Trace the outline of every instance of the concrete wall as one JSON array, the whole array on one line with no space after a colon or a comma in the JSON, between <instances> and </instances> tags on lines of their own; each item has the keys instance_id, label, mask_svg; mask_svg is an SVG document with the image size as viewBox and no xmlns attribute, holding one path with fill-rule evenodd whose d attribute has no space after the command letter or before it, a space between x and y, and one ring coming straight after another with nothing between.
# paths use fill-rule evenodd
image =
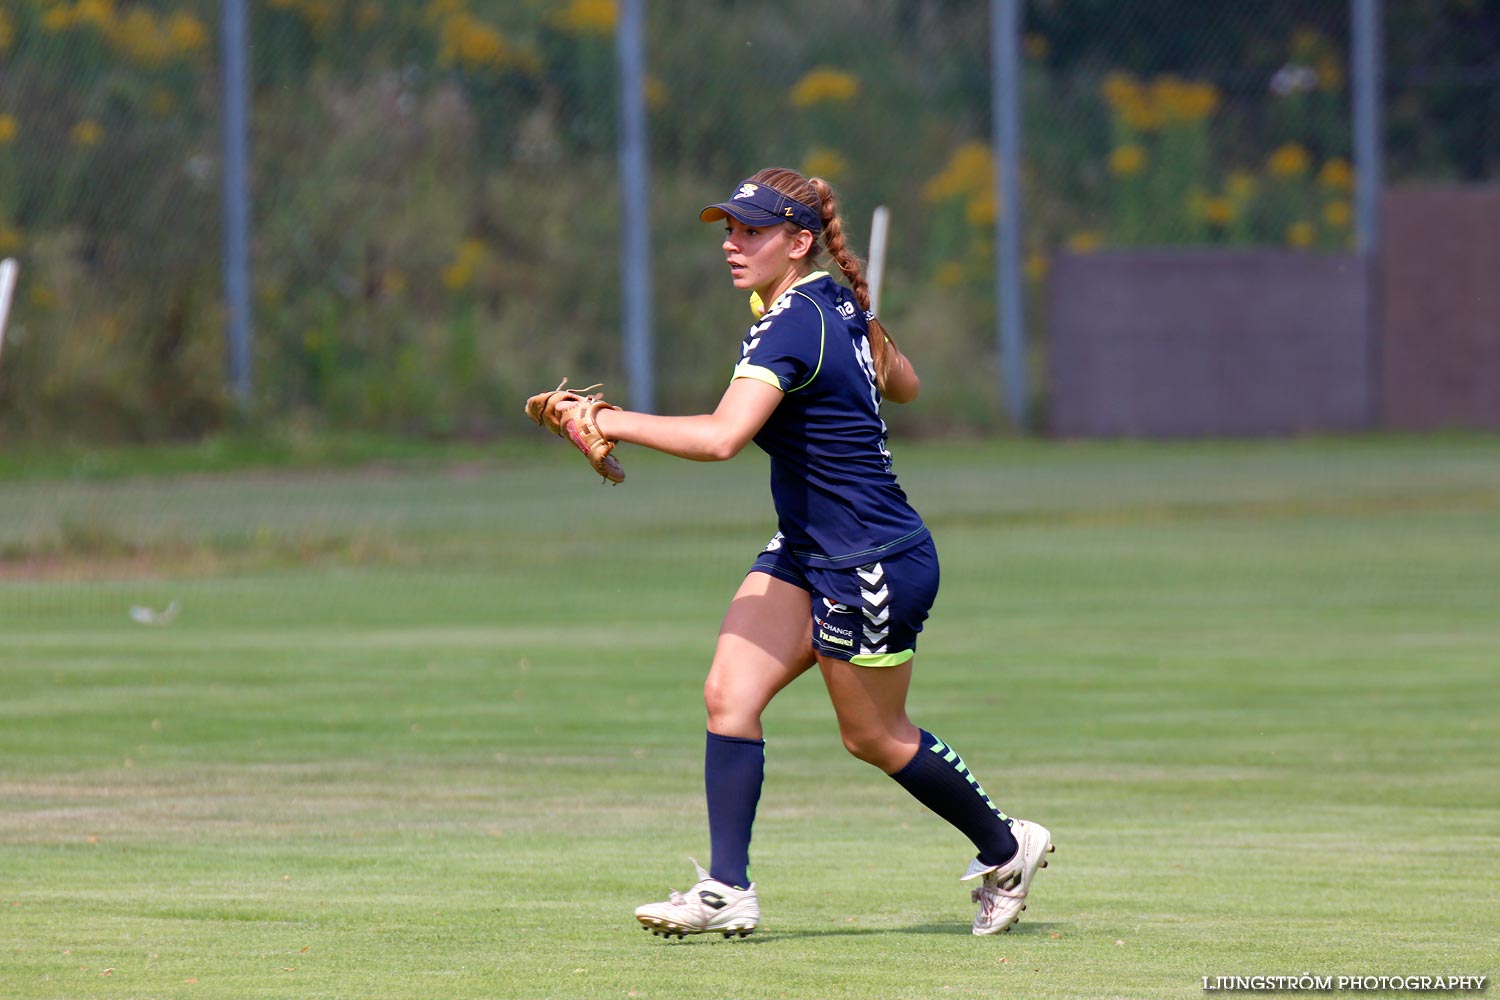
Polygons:
<instances>
[{"instance_id":1,"label":"concrete wall","mask_svg":"<svg viewBox=\"0 0 1500 1000\"><path fill-rule=\"evenodd\" d=\"M1385 425L1396 429L1423 430L1452 427L1500 429L1500 188L1405 188L1389 192L1382 205L1383 247L1380 270L1382 412Z\"/></svg>"},{"instance_id":2,"label":"concrete wall","mask_svg":"<svg viewBox=\"0 0 1500 1000\"><path fill-rule=\"evenodd\" d=\"M1366 429L1377 420L1375 388L1378 383L1371 306L1371 276L1353 255L1267 250L1171 250L1062 255L1054 264L1051 283L1049 350L1051 430L1061 435L1169 437L1271 435Z\"/></svg>"}]
</instances>

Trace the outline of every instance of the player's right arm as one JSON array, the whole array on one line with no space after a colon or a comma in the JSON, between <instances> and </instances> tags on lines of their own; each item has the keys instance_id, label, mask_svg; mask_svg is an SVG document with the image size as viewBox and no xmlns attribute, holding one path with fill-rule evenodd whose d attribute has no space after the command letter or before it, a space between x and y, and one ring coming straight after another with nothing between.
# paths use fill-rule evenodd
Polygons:
<instances>
[{"instance_id":1,"label":"player's right arm","mask_svg":"<svg viewBox=\"0 0 1500 1000\"><path fill-rule=\"evenodd\" d=\"M895 403L902 404L908 403L917 398L920 390L920 380L912 364L892 341L888 341L886 345L887 357L881 393L883 398Z\"/></svg>"},{"instance_id":2,"label":"player's right arm","mask_svg":"<svg viewBox=\"0 0 1500 1000\"><path fill-rule=\"evenodd\" d=\"M784 396L780 388L757 379L740 377L732 380L713 413L688 416L664 416L625 410L599 410L596 417L600 431L608 437L695 461L722 461L734 457L754 438Z\"/></svg>"}]
</instances>

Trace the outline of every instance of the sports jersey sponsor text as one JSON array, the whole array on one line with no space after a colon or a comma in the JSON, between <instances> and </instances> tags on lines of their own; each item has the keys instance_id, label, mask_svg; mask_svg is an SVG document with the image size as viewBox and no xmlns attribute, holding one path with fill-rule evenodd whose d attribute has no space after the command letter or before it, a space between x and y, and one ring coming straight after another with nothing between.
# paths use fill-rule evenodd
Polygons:
<instances>
[{"instance_id":1,"label":"sports jersey sponsor text","mask_svg":"<svg viewBox=\"0 0 1500 1000\"><path fill-rule=\"evenodd\" d=\"M853 648L855 644L853 638L846 638L832 635L820 627L819 634L819 639L821 642L844 647Z\"/></svg>"}]
</instances>

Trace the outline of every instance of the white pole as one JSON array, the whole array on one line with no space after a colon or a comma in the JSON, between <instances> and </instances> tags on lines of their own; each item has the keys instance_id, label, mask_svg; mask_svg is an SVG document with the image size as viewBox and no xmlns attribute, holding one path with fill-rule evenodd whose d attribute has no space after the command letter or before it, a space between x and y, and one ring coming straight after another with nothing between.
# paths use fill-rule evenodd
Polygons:
<instances>
[{"instance_id":1,"label":"white pole","mask_svg":"<svg viewBox=\"0 0 1500 1000\"><path fill-rule=\"evenodd\" d=\"M18 276L18 265L16 261L8 258L0 262L0 347L3 347L4 335L8 317Z\"/></svg>"},{"instance_id":2,"label":"white pole","mask_svg":"<svg viewBox=\"0 0 1500 1000\"><path fill-rule=\"evenodd\" d=\"M875 208L872 217L867 273L870 301L870 311L878 317L880 313L879 306L885 266L889 225L889 209L882 205Z\"/></svg>"}]
</instances>

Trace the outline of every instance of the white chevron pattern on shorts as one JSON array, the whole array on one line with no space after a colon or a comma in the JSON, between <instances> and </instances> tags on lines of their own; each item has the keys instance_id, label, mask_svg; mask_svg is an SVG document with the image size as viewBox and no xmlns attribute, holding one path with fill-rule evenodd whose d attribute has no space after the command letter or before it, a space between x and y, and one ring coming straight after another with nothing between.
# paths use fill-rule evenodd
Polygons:
<instances>
[{"instance_id":1,"label":"white chevron pattern on shorts","mask_svg":"<svg viewBox=\"0 0 1500 1000\"><path fill-rule=\"evenodd\" d=\"M864 584L861 588L862 610L865 620L863 628L863 641L860 647L860 654L882 654L887 652L886 641L889 634L888 622L890 610L888 602L890 594L889 588L885 582L883 567L879 562L855 569Z\"/></svg>"}]
</instances>

